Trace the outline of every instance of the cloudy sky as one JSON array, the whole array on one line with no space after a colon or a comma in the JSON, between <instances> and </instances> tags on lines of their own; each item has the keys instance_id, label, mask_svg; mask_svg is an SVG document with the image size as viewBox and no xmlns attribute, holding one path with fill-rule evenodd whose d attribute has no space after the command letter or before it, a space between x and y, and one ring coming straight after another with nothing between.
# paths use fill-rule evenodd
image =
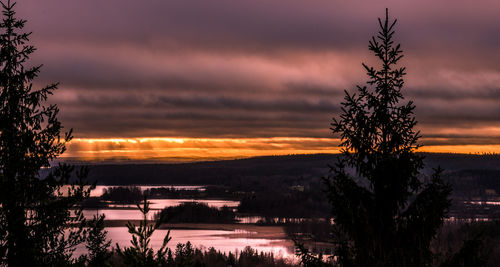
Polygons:
<instances>
[{"instance_id":1,"label":"cloudy sky","mask_svg":"<svg viewBox=\"0 0 500 267\"><path fill-rule=\"evenodd\" d=\"M79 1L57 0L21 0L17 6L18 16L28 20L26 30L33 32L31 42L39 49L32 57L31 64L45 64L36 83L42 85L56 81L60 82L59 89L50 100L61 108L60 117L66 128L74 128L76 139L69 151L75 155L80 151L130 153L159 156L147 153L156 150L171 153L173 148L190 150L194 156L211 151L230 151L227 156L334 151L337 142L329 129L330 120L338 115L344 90L353 91L356 84L363 84L367 78L360 63L377 64L367 48L369 38L378 31L377 17L384 17L385 8L389 7L390 16L397 18L396 40L401 43L405 56L401 63L408 68L404 92L406 99L415 101L418 126L424 137L422 141L429 151L500 152L500 1L453 1L345 1L323 0L250 1L162 0L91 0Z\"/></svg>"}]
</instances>

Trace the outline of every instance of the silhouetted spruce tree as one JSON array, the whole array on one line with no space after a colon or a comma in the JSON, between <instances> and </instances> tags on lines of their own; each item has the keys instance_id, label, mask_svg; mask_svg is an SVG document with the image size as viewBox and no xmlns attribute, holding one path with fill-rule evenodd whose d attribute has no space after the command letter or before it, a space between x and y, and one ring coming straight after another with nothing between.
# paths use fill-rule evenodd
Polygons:
<instances>
[{"instance_id":1,"label":"silhouetted spruce tree","mask_svg":"<svg viewBox=\"0 0 500 267\"><path fill-rule=\"evenodd\" d=\"M440 177L441 170L436 170L429 181L423 182L420 178L420 171L423 167L423 156L415 153L420 135L414 128L417 122L414 116L414 105L412 101L402 103L404 99L401 90L404 83L405 67L396 67L403 55L400 45L393 42L395 20L390 23L387 9L385 21L379 20L380 32L369 41L369 48L381 63L379 70L363 64L369 78L366 86L357 86L357 93L349 94L346 90L340 118L334 118L331 129L334 133L340 134L342 155L324 180L327 187L327 195L332 208L335 225L337 263L343 266L423 266L431 262L430 242L441 225L450 203L448 199L451 189ZM302 253L306 263L319 265L314 259L310 260Z\"/></svg>"},{"instance_id":2,"label":"silhouetted spruce tree","mask_svg":"<svg viewBox=\"0 0 500 267\"><path fill-rule=\"evenodd\" d=\"M80 183L66 188L62 187L68 183L73 168L67 165L59 165L45 177L39 177L40 168L49 167L50 161L65 152L65 143L71 139L71 131L61 138L61 123L57 120L58 109L56 105L48 105L44 103L56 88L56 83L40 89L34 89L31 82L39 74L40 66L30 67L25 66L30 55L35 51L34 47L28 44L30 33L21 32L27 21L15 18L14 3L1 1L2 15L0 22L0 202L2 206L0 210L1 225L0 230L0 266L5 263L9 266L62 266L73 262L71 257L76 245L84 241L84 219L80 209L74 206L88 194L90 190L84 190L82 180L87 171L78 172ZM68 229L69 224L75 228ZM69 211L76 208L76 212Z\"/></svg>"},{"instance_id":3,"label":"silhouetted spruce tree","mask_svg":"<svg viewBox=\"0 0 500 267\"><path fill-rule=\"evenodd\" d=\"M137 226L129 221L127 224L128 232L132 235L131 246L122 250L118 244L116 244L118 254L128 266L142 266L146 267L163 266L167 264L169 252L170 249L166 247L171 238L169 229L165 236L161 247L155 252L150 246L151 238L155 230L159 228L163 218L159 218L153 223L148 223L148 214L150 211L150 203L147 199L147 195L144 195L144 199L141 207L141 203L136 205L144 217Z\"/></svg>"},{"instance_id":4,"label":"silhouetted spruce tree","mask_svg":"<svg viewBox=\"0 0 500 267\"><path fill-rule=\"evenodd\" d=\"M87 261L89 266L96 267L103 267L112 266L110 259L112 254L109 250L111 242L110 240L107 240L107 231L104 230L104 225L105 215L98 216L94 215L93 219L88 222L87 226L89 229L86 247L88 251L88 257Z\"/></svg>"}]
</instances>

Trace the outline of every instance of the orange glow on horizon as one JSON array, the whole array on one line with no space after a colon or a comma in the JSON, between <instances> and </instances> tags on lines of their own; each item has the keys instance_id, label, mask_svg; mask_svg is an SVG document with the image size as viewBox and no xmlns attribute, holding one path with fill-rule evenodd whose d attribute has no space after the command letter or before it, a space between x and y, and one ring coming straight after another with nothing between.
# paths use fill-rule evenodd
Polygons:
<instances>
[{"instance_id":1,"label":"orange glow on horizon","mask_svg":"<svg viewBox=\"0 0 500 267\"><path fill-rule=\"evenodd\" d=\"M425 146L418 151L424 152L435 153L445 153L468 154L500 154L500 145L496 144L489 145L445 145Z\"/></svg>"},{"instance_id":2,"label":"orange glow on horizon","mask_svg":"<svg viewBox=\"0 0 500 267\"><path fill-rule=\"evenodd\" d=\"M334 153L339 153L339 139L331 138L285 137L255 138L197 138L175 137L148 137L146 138L75 138L67 145L68 151L61 158L77 158L81 160L95 160L118 159L142 160L153 159L180 161L210 160L259 156L301 154ZM500 143L491 145L431 145L422 147L418 152L479 154L484 153L500 153Z\"/></svg>"},{"instance_id":3,"label":"orange glow on horizon","mask_svg":"<svg viewBox=\"0 0 500 267\"><path fill-rule=\"evenodd\" d=\"M68 145L68 152L61 157L74 157L83 160L92 160L113 159L113 158L138 160L149 159L182 160L180 161L201 160L209 160L229 158L240 158L258 156L294 154L338 153L337 143L335 139L321 138L306 138L284 137L262 138L189 138L149 137L147 138L105 138L89 139L81 138L73 139Z\"/></svg>"}]
</instances>

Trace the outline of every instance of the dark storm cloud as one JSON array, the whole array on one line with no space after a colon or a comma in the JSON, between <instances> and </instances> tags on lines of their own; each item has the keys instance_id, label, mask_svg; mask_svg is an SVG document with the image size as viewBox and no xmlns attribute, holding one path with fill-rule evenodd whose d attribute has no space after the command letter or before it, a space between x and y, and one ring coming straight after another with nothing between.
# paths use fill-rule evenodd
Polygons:
<instances>
[{"instance_id":1,"label":"dark storm cloud","mask_svg":"<svg viewBox=\"0 0 500 267\"><path fill-rule=\"evenodd\" d=\"M352 92L356 84L363 84L366 78L360 62L377 63L367 49L367 41L377 30L376 18L383 16L385 7L399 20L396 36L403 46L408 75L404 93L407 99L415 100L417 118L424 135L461 137L455 132L463 128L463 140L482 140L486 127L500 127L500 52L500 24L498 18L500 3L496 1L368 1L230 1L159 1L110 0L106 1L24 0L18 4L18 15L28 19L27 29L34 32L31 40L38 49L31 60L35 64L44 63L38 84L61 81L60 89L51 100L61 106L61 116L66 126L74 127L79 136L194 136L198 137L239 136L299 136L332 137L328 128L332 117L337 116L344 89ZM494 130L488 140L497 141ZM467 131L472 124L477 134Z\"/></svg>"},{"instance_id":2,"label":"dark storm cloud","mask_svg":"<svg viewBox=\"0 0 500 267\"><path fill-rule=\"evenodd\" d=\"M468 90L459 92L454 88L429 88L415 89L408 92L407 95L410 98L416 98L424 100L427 99L453 100L473 99L486 100L491 100L500 101L500 84L499 87L489 88L485 88L478 90Z\"/></svg>"},{"instance_id":3,"label":"dark storm cloud","mask_svg":"<svg viewBox=\"0 0 500 267\"><path fill-rule=\"evenodd\" d=\"M462 42L466 44L479 43L489 46L499 44L500 38L494 36L499 27L496 23L496 16L499 6L496 1L483 1L476 3L465 1L444 2L426 1L413 2L389 1L368 2L359 0L346 2L323 0L312 3L296 0L291 0L284 3L280 1L233 1L229 0L205 1L166 1L152 0L140 2L129 0L118 0L100 1L96 0L80 1L47 0L42 2L35 0L24 0L20 9L20 13L41 24L33 26L37 34L58 39L75 39L96 42L102 41L139 43L152 46L156 40L165 40L169 43L188 43L195 46L212 46L216 49L224 49L233 45L255 47L262 45L262 49L269 50L268 45L281 45L287 47L303 47L307 49L341 47L364 46L368 35L378 28L374 20L382 15L385 7L390 7L392 13L400 19L401 23L399 27L401 36L414 42L435 44L443 42L450 43ZM442 38L427 39L431 36Z\"/></svg>"}]
</instances>

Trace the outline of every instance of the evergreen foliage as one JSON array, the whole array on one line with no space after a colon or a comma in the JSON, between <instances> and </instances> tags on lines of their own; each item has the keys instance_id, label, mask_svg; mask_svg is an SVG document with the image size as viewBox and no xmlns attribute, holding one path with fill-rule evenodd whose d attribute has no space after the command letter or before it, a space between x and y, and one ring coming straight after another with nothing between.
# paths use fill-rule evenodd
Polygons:
<instances>
[{"instance_id":1,"label":"evergreen foliage","mask_svg":"<svg viewBox=\"0 0 500 267\"><path fill-rule=\"evenodd\" d=\"M230 252L226 254L219 251L212 247L204 250L193 247L189 241L184 244L180 243L177 244L175 252L175 257L170 255L166 265L167 267L194 266L226 267L230 266L235 267L252 267L257 266L280 267L300 266L298 264L289 262L283 258L277 257L272 253L259 252L249 246L245 247L242 251L237 251L235 253Z\"/></svg>"},{"instance_id":2,"label":"evergreen foliage","mask_svg":"<svg viewBox=\"0 0 500 267\"><path fill-rule=\"evenodd\" d=\"M97 267L98 266L112 266L110 262L110 258L112 254L109 250L111 241L106 239L107 235L107 231L104 230L104 222L105 216L101 215L99 216L94 216L92 220L87 225L89 229L86 247L88 251L88 265Z\"/></svg>"},{"instance_id":3,"label":"evergreen foliage","mask_svg":"<svg viewBox=\"0 0 500 267\"><path fill-rule=\"evenodd\" d=\"M175 265L178 266L193 266L194 264L194 256L195 252L190 242L189 241L185 243L187 244L179 243L177 244L175 252Z\"/></svg>"},{"instance_id":4,"label":"evergreen foliage","mask_svg":"<svg viewBox=\"0 0 500 267\"><path fill-rule=\"evenodd\" d=\"M451 189L440 177L441 170L437 169L428 181L421 181L420 171L423 167L423 156L414 152L419 147L418 140L421 134L413 129L417 122L414 116L415 105L411 101L401 104L405 100L401 91L404 84L405 67L396 67L403 56L400 44L393 43L395 20L390 23L387 10L385 21L379 20L380 29L377 36L369 40L369 48L381 62L381 67L377 69L363 64L369 79L366 86L357 86L357 92L351 95L346 91L340 117L333 120L331 129L336 134L340 134L342 156L331 169L329 176L324 179L328 198L332 206L332 213L335 222L336 250L337 262L343 266L423 266L431 262L432 256L429 246L432 239L441 225L450 203L448 199ZM307 261L308 256L303 256L306 264L315 265L313 261ZM299 254L311 256L305 250L301 249Z\"/></svg>"},{"instance_id":5,"label":"evergreen foliage","mask_svg":"<svg viewBox=\"0 0 500 267\"><path fill-rule=\"evenodd\" d=\"M34 89L32 82L39 74L41 66L26 67L29 57L36 49L28 44L30 33L23 32L26 21L15 17L15 3L1 1L2 15L0 22L0 203L2 207L0 211L0 264L12 266L63 266L74 262L71 257L76 245L84 242L86 234L85 223L81 210L75 205L89 195L90 188L84 189L83 179L88 172L84 169L77 172L78 182L68 187L70 175L73 170L71 166L60 164L44 177L40 177L39 172L41 168L50 167L50 162L65 151L65 145L72 137L70 131L61 137L62 126L57 117L59 111L56 105L48 105L44 103L56 88L58 84L52 84L40 89ZM73 226L69 230L68 225Z\"/></svg>"},{"instance_id":6,"label":"evergreen foliage","mask_svg":"<svg viewBox=\"0 0 500 267\"><path fill-rule=\"evenodd\" d=\"M150 203L145 195L142 205L138 204L137 205L144 218L140 221L139 226L137 226L129 221L127 225L129 233L132 235L131 246L122 250L117 243L117 252L123 259L126 265L131 266L162 266L166 264L167 260L166 256L169 250L166 246L171 239L169 230L165 236L161 247L155 254L153 249L150 246L151 237L155 230L159 228L162 219L157 220L152 224L148 222L148 214L150 211Z\"/></svg>"}]
</instances>

